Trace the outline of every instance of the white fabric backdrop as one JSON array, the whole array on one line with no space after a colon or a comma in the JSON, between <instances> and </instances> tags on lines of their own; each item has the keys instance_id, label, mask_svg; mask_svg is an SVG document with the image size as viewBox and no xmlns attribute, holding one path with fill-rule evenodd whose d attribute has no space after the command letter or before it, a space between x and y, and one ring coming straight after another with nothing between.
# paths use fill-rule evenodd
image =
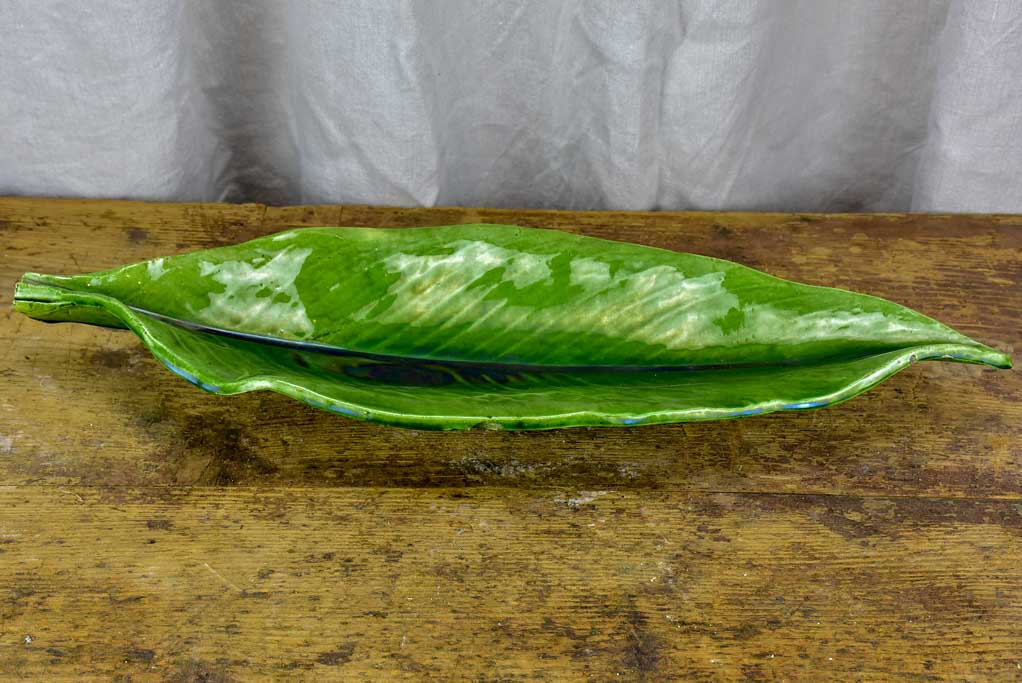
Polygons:
<instances>
[{"instance_id":1,"label":"white fabric backdrop","mask_svg":"<svg viewBox=\"0 0 1022 683\"><path fill-rule=\"evenodd\" d=\"M0 10L0 193L196 200L643 209L728 209L826 211L1022 211L1022 0L544 0L292 1L268 0L4 0Z\"/></svg>"}]
</instances>

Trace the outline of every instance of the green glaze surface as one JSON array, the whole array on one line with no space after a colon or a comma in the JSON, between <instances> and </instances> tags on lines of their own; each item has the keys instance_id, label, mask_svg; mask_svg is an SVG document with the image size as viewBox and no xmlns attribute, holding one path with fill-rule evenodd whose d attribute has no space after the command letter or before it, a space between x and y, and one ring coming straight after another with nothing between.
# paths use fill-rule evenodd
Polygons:
<instances>
[{"instance_id":1,"label":"green glaze surface","mask_svg":"<svg viewBox=\"0 0 1022 683\"><path fill-rule=\"evenodd\" d=\"M132 329L165 366L208 391L224 394L269 389L336 413L402 426L451 430L479 426L532 429L587 425L628 425L730 418L782 410L815 408L849 399L917 360L936 359L1010 367L1010 358L906 307L867 295L788 282L728 261L545 230L495 224L407 229L309 228L288 231L234 246L151 260L103 272L68 277L27 273L16 288L15 309L39 320L79 322Z\"/></svg>"}]
</instances>

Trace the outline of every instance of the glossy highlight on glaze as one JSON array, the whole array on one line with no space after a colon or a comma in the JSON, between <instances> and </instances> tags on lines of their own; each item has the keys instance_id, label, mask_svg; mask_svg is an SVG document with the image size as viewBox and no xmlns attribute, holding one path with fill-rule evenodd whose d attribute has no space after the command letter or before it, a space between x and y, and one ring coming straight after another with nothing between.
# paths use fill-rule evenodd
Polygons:
<instances>
[{"instance_id":1,"label":"glossy highlight on glaze","mask_svg":"<svg viewBox=\"0 0 1022 683\"><path fill-rule=\"evenodd\" d=\"M291 230L235 246L155 259L105 272L74 276L27 274L18 285L14 307L29 316L48 321L75 321L129 328L174 372L214 394L270 389L335 413L402 426L449 429L479 426L524 429L588 425L635 425L751 416L781 410L813 409L849 399L917 360L938 359L1010 367L1010 358L910 309L867 295L788 282L728 261L545 230L493 224L410 229L310 228Z\"/></svg>"}]
</instances>

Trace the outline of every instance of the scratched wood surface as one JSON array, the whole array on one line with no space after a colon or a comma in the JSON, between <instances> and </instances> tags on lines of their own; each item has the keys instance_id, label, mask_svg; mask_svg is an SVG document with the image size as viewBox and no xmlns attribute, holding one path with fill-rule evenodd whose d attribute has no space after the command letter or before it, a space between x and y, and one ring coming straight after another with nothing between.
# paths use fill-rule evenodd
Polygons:
<instances>
[{"instance_id":1,"label":"scratched wood surface","mask_svg":"<svg viewBox=\"0 0 1022 683\"><path fill-rule=\"evenodd\" d=\"M856 400L828 409L723 422L638 428L448 434L402 430L347 420L271 394L210 396L163 370L128 332L33 322L9 311L14 282L24 271L88 272L156 256L233 243L298 225L414 226L486 221L548 227L732 259L793 280L865 291L911 306L998 348L1017 353L1022 337L1022 217L569 212L174 204L0 198L0 679L175 681L319 680L1016 680L1022 677L1022 383L1017 372L932 362L914 366Z\"/></svg>"}]
</instances>

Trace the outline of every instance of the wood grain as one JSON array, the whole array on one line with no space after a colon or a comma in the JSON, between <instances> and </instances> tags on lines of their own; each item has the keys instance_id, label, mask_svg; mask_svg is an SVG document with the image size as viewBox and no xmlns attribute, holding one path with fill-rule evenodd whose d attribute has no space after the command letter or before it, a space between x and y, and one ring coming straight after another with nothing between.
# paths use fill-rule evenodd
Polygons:
<instances>
[{"instance_id":1,"label":"wood grain","mask_svg":"<svg viewBox=\"0 0 1022 683\"><path fill-rule=\"evenodd\" d=\"M940 363L920 363L854 401L824 410L714 423L639 428L445 434L394 429L344 419L271 394L209 396L162 369L128 332L38 323L10 312L13 283L23 272L84 273L152 257L236 242L299 225L403 226L490 222L554 228L732 259L786 278L867 292L906 304L1005 351L1016 351L1022 334L1022 217L579 212L175 204L0 198L0 677L59 680L590 680L1014 680L1021 677L1022 383L1017 373Z\"/></svg>"}]
</instances>

